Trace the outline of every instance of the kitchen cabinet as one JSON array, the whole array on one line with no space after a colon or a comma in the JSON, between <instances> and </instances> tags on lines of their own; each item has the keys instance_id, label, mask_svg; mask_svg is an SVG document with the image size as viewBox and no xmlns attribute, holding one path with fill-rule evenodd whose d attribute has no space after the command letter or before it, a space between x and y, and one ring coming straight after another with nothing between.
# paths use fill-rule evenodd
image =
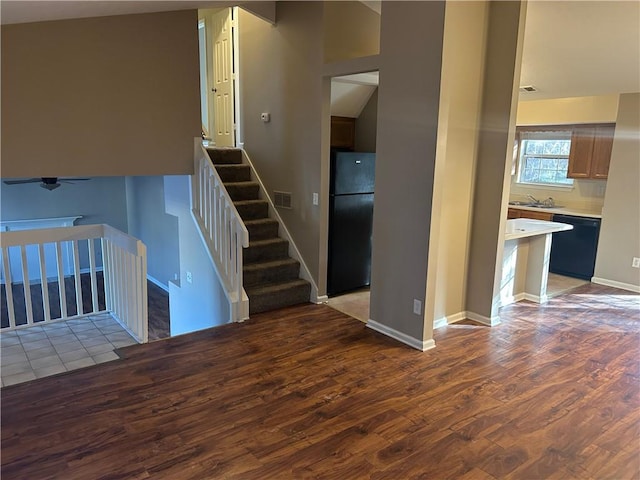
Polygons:
<instances>
[{"instance_id":1,"label":"kitchen cabinet","mask_svg":"<svg viewBox=\"0 0 640 480\"><path fill-rule=\"evenodd\" d=\"M584 179L606 179L608 175L614 132L615 128L615 124L598 124L596 125L578 125L574 127L572 133L571 146L567 176L569 178Z\"/></svg>"},{"instance_id":2,"label":"kitchen cabinet","mask_svg":"<svg viewBox=\"0 0 640 480\"><path fill-rule=\"evenodd\" d=\"M354 150L355 144L355 118L346 117L332 116L331 119L331 123L330 146L333 148L345 149L350 150Z\"/></svg>"},{"instance_id":3,"label":"kitchen cabinet","mask_svg":"<svg viewBox=\"0 0 640 480\"><path fill-rule=\"evenodd\" d=\"M551 221L553 217L552 213L541 211L533 211L525 210L514 208L508 208L508 219L523 218L542 220L547 221Z\"/></svg>"},{"instance_id":4,"label":"kitchen cabinet","mask_svg":"<svg viewBox=\"0 0 640 480\"><path fill-rule=\"evenodd\" d=\"M611 124L612 125L603 125L596 127L591 168L591 178L598 179L607 179L614 137L615 125Z\"/></svg>"}]
</instances>

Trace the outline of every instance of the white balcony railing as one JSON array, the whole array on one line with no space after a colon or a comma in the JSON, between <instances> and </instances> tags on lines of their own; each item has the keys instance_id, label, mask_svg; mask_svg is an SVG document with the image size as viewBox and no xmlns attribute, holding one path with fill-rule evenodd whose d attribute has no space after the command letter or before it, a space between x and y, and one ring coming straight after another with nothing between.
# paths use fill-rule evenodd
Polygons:
<instances>
[{"instance_id":1,"label":"white balcony railing","mask_svg":"<svg viewBox=\"0 0 640 480\"><path fill-rule=\"evenodd\" d=\"M240 321L248 318L248 299L243 289L242 276L243 266L242 249L249 246L249 237L248 232L207 153L200 140L196 138L195 147L195 173L192 177L192 213L205 243L210 257L214 264L231 306L231 321Z\"/></svg>"},{"instance_id":2,"label":"white balcony railing","mask_svg":"<svg viewBox=\"0 0 640 480\"><path fill-rule=\"evenodd\" d=\"M111 313L140 343L148 342L148 317L146 275L146 247L142 242L110 226L102 224L4 232L0 233L0 248L2 259L3 286L4 292L1 311L3 331L106 311ZM72 275L65 271L63 250L72 251ZM11 282L16 262L9 258L20 258L19 275L22 284ZM81 258L87 266L84 273L89 277L88 281L82 282ZM47 277L47 271L51 272L53 265L54 277ZM33 263L39 265L34 273ZM45 255L53 250L55 255Z\"/></svg>"}]
</instances>

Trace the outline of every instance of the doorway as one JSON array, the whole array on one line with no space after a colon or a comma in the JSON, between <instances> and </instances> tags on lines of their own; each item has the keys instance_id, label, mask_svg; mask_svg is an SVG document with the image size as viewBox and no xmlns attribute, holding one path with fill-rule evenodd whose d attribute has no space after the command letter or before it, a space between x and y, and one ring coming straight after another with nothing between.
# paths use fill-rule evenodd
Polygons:
<instances>
[{"instance_id":1,"label":"doorway","mask_svg":"<svg viewBox=\"0 0 640 480\"><path fill-rule=\"evenodd\" d=\"M199 10L198 31L200 63L200 89L202 128L203 138L208 145L223 147L231 147L236 146L236 127L237 123L236 101L238 80L237 75L237 48L236 44L237 34L237 8L232 8Z\"/></svg>"},{"instance_id":2,"label":"doorway","mask_svg":"<svg viewBox=\"0 0 640 480\"><path fill-rule=\"evenodd\" d=\"M375 158L376 148L378 71L335 77L331 80L331 127L329 181L329 191L327 289L329 305L365 322L369 319L369 291L371 267L373 212L375 185Z\"/></svg>"}]
</instances>

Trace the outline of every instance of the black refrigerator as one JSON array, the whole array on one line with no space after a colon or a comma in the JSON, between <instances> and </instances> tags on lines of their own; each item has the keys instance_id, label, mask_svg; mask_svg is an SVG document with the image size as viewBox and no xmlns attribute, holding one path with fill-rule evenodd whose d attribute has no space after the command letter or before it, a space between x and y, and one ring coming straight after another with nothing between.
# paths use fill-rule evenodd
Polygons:
<instances>
[{"instance_id":1,"label":"black refrigerator","mask_svg":"<svg viewBox=\"0 0 640 480\"><path fill-rule=\"evenodd\" d=\"M332 295L364 287L370 284L375 173L375 153L345 152L335 151L331 154L330 177L329 226L327 294Z\"/></svg>"}]
</instances>

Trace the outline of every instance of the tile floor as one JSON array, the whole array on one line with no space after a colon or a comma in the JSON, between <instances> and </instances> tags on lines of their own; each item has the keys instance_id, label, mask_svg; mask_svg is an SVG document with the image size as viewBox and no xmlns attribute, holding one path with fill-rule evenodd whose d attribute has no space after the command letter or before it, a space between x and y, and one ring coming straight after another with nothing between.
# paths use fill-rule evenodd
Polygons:
<instances>
[{"instance_id":1,"label":"tile floor","mask_svg":"<svg viewBox=\"0 0 640 480\"><path fill-rule=\"evenodd\" d=\"M361 321L367 323L369 319L369 311L370 293L369 289L365 289L330 298L328 301L329 306L337 310Z\"/></svg>"},{"instance_id":2,"label":"tile floor","mask_svg":"<svg viewBox=\"0 0 640 480\"><path fill-rule=\"evenodd\" d=\"M547 285L547 296L550 298L557 296L579 286L589 283L588 281L556 274L552 273L549 273Z\"/></svg>"},{"instance_id":3,"label":"tile floor","mask_svg":"<svg viewBox=\"0 0 640 480\"><path fill-rule=\"evenodd\" d=\"M0 333L1 375L1 386L7 386L96 364L118 359L115 349L137 343L110 314L104 313L85 317L50 323L42 326L38 325L27 328Z\"/></svg>"}]
</instances>

